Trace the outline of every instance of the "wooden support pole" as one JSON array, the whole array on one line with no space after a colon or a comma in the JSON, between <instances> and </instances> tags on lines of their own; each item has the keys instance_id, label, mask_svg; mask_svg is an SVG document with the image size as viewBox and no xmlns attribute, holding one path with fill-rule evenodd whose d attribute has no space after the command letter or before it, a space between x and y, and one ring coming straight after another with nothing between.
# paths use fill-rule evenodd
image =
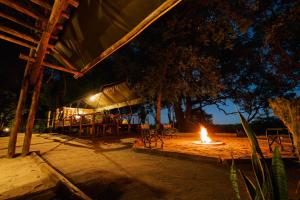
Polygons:
<instances>
[{"instance_id":1,"label":"wooden support pole","mask_svg":"<svg viewBox=\"0 0 300 200\"><path fill-rule=\"evenodd\" d=\"M51 110L48 111L47 122L47 128L50 128L51 116Z\"/></svg>"},{"instance_id":2,"label":"wooden support pole","mask_svg":"<svg viewBox=\"0 0 300 200\"><path fill-rule=\"evenodd\" d=\"M43 62L42 65L43 66L53 69L66 72L73 74L75 74L80 73L80 72L69 69L67 69L61 66L55 65L51 63L45 62ZM23 60L26 60L30 62L35 62L35 59L31 57L29 57L23 54L20 54L19 58Z\"/></svg>"},{"instance_id":3,"label":"wooden support pole","mask_svg":"<svg viewBox=\"0 0 300 200\"><path fill-rule=\"evenodd\" d=\"M27 62L25 70L23 79L20 93L16 111L14 120L10 135L8 147L8 157L13 158L15 155L16 146L17 136L20 126L22 117L22 113L26 100L29 83L29 78L31 67L31 63L29 62ZM33 48L32 50L31 48L29 55L32 56L34 52Z\"/></svg>"},{"instance_id":4,"label":"wooden support pole","mask_svg":"<svg viewBox=\"0 0 300 200\"><path fill-rule=\"evenodd\" d=\"M33 18L39 20L47 20L44 17L37 13L25 7L13 0L0 0L0 4L1 3L20 12Z\"/></svg>"},{"instance_id":5,"label":"wooden support pole","mask_svg":"<svg viewBox=\"0 0 300 200\"><path fill-rule=\"evenodd\" d=\"M23 141L22 155L24 156L28 155L30 147L32 134L32 130L34 125L35 116L38 105L38 99L40 91L42 84L43 74L42 72L39 76L39 78L35 86L31 101L31 104L29 114L27 120L25 131L24 142Z\"/></svg>"},{"instance_id":6,"label":"wooden support pole","mask_svg":"<svg viewBox=\"0 0 300 200\"><path fill-rule=\"evenodd\" d=\"M83 129L82 124L83 117L84 116L80 115L79 129L80 138L82 135L83 131L82 127Z\"/></svg>"},{"instance_id":7,"label":"wooden support pole","mask_svg":"<svg viewBox=\"0 0 300 200\"><path fill-rule=\"evenodd\" d=\"M42 64L46 53L49 40L52 33L57 23L58 22L62 12L65 4L65 0L55 0L51 14L46 26L46 28L42 35L40 42L37 49L35 63L34 63L32 68L30 80L33 85L35 86L32 98L30 110L27 121L26 128L22 152L22 155L27 155L29 152L31 141L33 125L34 125L35 116L38 104L38 99L42 83L43 73L43 68Z\"/></svg>"},{"instance_id":8,"label":"wooden support pole","mask_svg":"<svg viewBox=\"0 0 300 200\"><path fill-rule=\"evenodd\" d=\"M95 134L96 132L95 129L96 131L95 126L95 118L96 116L95 115L97 114L93 113L92 116L92 135L94 136L97 134Z\"/></svg>"},{"instance_id":9,"label":"wooden support pole","mask_svg":"<svg viewBox=\"0 0 300 200\"><path fill-rule=\"evenodd\" d=\"M58 22L63 11L63 9L66 3L66 0L55 0L52 11L45 30L42 34L42 36L39 44L37 49L37 53L35 62L35 66L33 69L31 79L31 83L33 83L37 82L43 60L45 56L46 51L50 37L54 29Z\"/></svg>"}]
</instances>

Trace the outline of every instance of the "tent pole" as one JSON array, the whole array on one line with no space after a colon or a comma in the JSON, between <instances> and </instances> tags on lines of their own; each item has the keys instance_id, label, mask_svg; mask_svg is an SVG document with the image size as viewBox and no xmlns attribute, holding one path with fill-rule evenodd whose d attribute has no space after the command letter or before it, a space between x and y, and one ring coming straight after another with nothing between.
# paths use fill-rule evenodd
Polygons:
<instances>
[{"instance_id":1,"label":"tent pole","mask_svg":"<svg viewBox=\"0 0 300 200\"><path fill-rule=\"evenodd\" d=\"M31 143L32 131L34 124L35 116L38 105L38 99L42 83L43 75L43 70L41 70L41 72L39 76L38 82L36 83L32 97L29 115L28 115L26 127L25 132L24 140L23 144L22 155L25 156L29 153L30 145Z\"/></svg>"},{"instance_id":2,"label":"tent pole","mask_svg":"<svg viewBox=\"0 0 300 200\"><path fill-rule=\"evenodd\" d=\"M29 75L32 64L29 62L27 62L25 70L21 88L20 94L19 98L15 115L14 121L10 135L8 147L8 157L12 158L13 157L15 156L16 144L17 139L17 135L19 130L22 117L22 113L25 103L27 97L27 93L29 84ZM32 56L35 50L31 49L29 55L30 56Z\"/></svg>"},{"instance_id":3,"label":"tent pole","mask_svg":"<svg viewBox=\"0 0 300 200\"><path fill-rule=\"evenodd\" d=\"M41 87L42 83L44 67L42 65L44 58L46 54L49 41L52 33L61 16L62 13L65 6L66 0L55 0L52 11L47 24L41 24L43 28L45 25L45 30L42 34L36 53L36 58L31 71L31 75L30 79L31 83L35 86L34 91L32 97L30 110L27 121L22 153L23 156L27 155L29 152L32 134L33 125L34 125L35 116L38 105L38 100Z\"/></svg>"}]
</instances>

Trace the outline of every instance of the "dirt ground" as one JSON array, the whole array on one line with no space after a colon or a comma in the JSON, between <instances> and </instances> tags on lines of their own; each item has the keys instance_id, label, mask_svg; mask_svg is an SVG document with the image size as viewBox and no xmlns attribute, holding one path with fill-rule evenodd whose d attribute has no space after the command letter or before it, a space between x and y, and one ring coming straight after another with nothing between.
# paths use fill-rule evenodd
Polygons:
<instances>
[{"instance_id":1,"label":"dirt ground","mask_svg":"<svg viewBox=\"0 0 300 200\"><path fill-rule=\"evenodd\" d=\"M184 153L191 155L196 155L224 160L230 159L231 161L232 157L235 159L250 159L252 153L250 143L248 137L237 137L232 134L210 134L212 141L223 142L223 144L219 145L201 145L192 143L200 140L199 134L195 133L181 133L171 139L165 139L164 142L163 151ZM295 155L292 151L292 146L289 138L282 138L283 149L281 152L281 156L284 158L295 158ZM263 153L266 158L271 158L272 154L269 150L267 140L265 136L259 136L258 141ZM138 148L144 148L143 144L141 143L134 145ZM275 142L272 146L273 150L276 144ZM161 145L158 143L158 147ZM282 149L279 147L280 151Z\"/></svg>"},{"instance_id":2,"label":"dirt ground","mask_svg":"<svg viewBox=\"0 0 300 200\"><path fill-rule=\"evenodd\" d=\"M22 196L29 193L33 193L45 190L54 187L57 183L49 177L47 173L43 172L35 162L28 157L24 158L17 158L13 159L3 158L0 159L0 199L8 199L14 197Z\"/></svg>"},{"instance_id":3,"label":"dirt ground","mask_svg":"<svg viewBox=\"0 0 300 200\"><path fill-rule=\"evenodd\" d=\"M31 150L39 150L42 156L55 168L61 172L81 189L94 199L145 199L234 199L234 197L229 177L229 171L227 165L214 164L206 162L185 160L155 155L134 152L131 147L133 145L122 144L117 138L101 139L82 139L74 138L62 135L34 134L33 136ZM6 155L8 138L4 137L0 139L0 166L7 165ZM20 151L23 134L20 133L18 143L18 153ZM247 199L245 192L242 192L243 199ZM294 171L300 172L297 167ZM4 173L1 169L0 173Z\"/></svg>"}]
</instances>

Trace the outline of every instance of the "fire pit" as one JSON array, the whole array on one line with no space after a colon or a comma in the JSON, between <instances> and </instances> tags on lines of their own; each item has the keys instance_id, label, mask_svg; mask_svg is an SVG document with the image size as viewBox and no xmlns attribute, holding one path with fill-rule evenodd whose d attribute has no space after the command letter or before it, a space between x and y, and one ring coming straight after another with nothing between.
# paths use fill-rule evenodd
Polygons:
<instances>
[{"instance_id":1,"label":"fire pit","mask_svg":"<svg viewBox=\"0 0 300 200\"><path fill-rule=\"evenodd\" d=\"M200 139L201 140L192 142L193 144L202 145L220 145L224 144L223 142L219 141L213 141L208 135L207 129L203 126L201 126L200 135Z\"/></svg>"}]
</instances>

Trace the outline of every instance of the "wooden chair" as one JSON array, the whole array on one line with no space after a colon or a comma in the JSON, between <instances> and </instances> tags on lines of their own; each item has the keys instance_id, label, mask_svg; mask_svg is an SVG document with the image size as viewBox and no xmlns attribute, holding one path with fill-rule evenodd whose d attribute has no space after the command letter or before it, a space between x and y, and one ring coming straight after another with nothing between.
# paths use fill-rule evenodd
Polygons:
<instances>
[{"instance_id":1,"label":"wooden chair","mask_svg":"<svg viewBox=\"0 0 300 200\"><path fill-rule=\"evenodd\" d=\"M150 129L150 128L149 124L141 124L141 130L142 142L144 143L144 147L152 149L152 144L156 144L155 145L156 148L159 141L161 144L161 148L163 148L163 133L159 128L155 129Z\"/></svg>"},{"instance_id":2,"label":"wooden chair","mask_svg":"<svg viewBox=\"0 0 300 200\"><path fill-rule=\"evenodd\" d=\"M270 152L273 152L272 146L277 145L278 145L281 147L281 151L284 151L284 148L282 144L282 139L284 138L288 138L292 145L292 151L295 152L295 146L294 146L292 134L288 132L289 131L285 128L267 128L265 132L266 132L266 136L268 144L268 145Z\"/></svg>"}]
</instances>

